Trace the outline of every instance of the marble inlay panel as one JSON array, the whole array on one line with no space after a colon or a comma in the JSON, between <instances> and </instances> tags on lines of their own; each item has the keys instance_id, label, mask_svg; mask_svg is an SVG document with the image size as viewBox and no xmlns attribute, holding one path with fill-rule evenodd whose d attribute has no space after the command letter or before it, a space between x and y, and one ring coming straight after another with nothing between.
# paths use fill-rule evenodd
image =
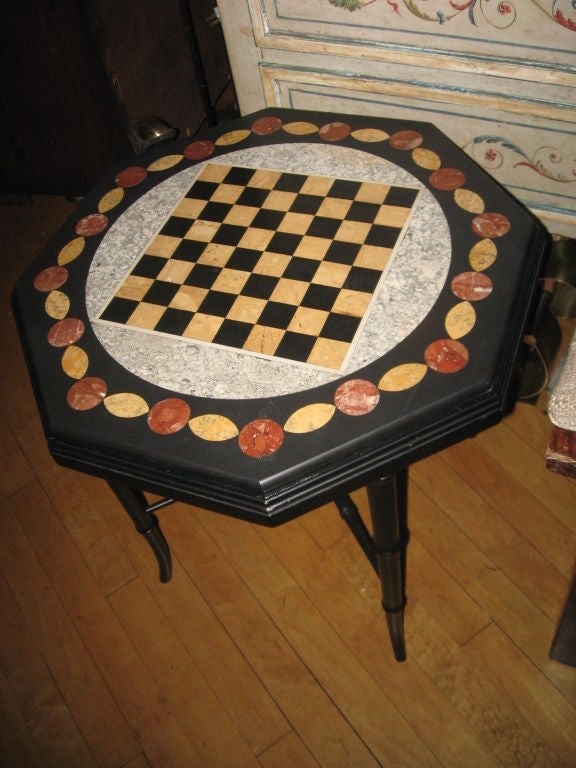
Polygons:
<instances>
[{"instance_id":1,"label":"marble inlay panel","mask_svg":"<svg viewBox=\"0 0 576 768\"><path fill-rule=\"evenodd\" d=\"M123 282L132 265L159 230L175 206L205 165L201 164L173 176L150 191L130 207L109 230L95 254L87 282L86 295L88 314L100 342L119 363L143 379L177 392L208 397L240 398L267 397L299 391L334 380L342 374L277 359L266 359L229 349L96 321L111 295ZM209 160L213 163L266 167L314 175L416 187L422 190L403 239L387 267L386 279L375 296L356 345L345 366L344 374L350 374L391 350L418 326L431 309L445 281L451 257L451 242L447 222L433 195L410 174L385 160L358 150L329 145L300 144L296 153L292 144L282 144L237 151Z\"/></svg>"}]
</instances>

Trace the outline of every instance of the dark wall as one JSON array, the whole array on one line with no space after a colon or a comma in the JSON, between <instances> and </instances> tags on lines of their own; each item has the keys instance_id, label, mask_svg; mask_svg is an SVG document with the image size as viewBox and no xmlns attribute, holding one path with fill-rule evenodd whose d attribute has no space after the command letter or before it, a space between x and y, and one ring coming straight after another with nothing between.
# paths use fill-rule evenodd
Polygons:
<instances>
[{"instance_id":1,"label":"dark wall","mask_svg":"<svg viewBox=\"0 0 576 768\"><path fill-rule=\"evenodd\" d=\"M193 134L203 122L205 111L193 63L179 0L61 0L50 4L37 0L11 4L4 10L0 34L0 64L3 80L0 90L0 191L6 193L43 193L83 195L112 162L135 153L127 128L129 122L154 114L184 134ZM216 99L229 79L227 58L220 26L210 27L206 21L214 9L212 0L189 0L212 100Z\"/></svg>"}]
</instances>

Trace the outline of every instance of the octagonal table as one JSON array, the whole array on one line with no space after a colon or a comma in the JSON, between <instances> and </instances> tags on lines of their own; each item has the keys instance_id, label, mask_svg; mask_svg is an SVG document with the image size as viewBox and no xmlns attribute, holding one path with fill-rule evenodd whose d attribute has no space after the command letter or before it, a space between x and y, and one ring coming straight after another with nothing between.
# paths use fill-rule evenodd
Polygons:
<instances>
[{"instance_id":1,"label":"octagonal table","mask_svg":"<svg viewBox=\"0 0 576 768\"><path fill-rule=\"evenodd\" d=\"M403 625L407 513L407 471L410 463L498 422L508 406L520 347L548 237L538 221L430 123L277 109L248 116L195 137L160 146L113 169L79 205L75 213L19 281L14 291L14 308L50 451L57 463L105 478L157 556L163 582L171 576L170 552L154 513L176 499L259 523L277 525L333 500L381 578L383 601L396 659L406 658ZM363 485L367 488L373 526L367 528L348 494ZM143 492L159 493L162 500L151 505Z\"/></svg>"}]
</instances>

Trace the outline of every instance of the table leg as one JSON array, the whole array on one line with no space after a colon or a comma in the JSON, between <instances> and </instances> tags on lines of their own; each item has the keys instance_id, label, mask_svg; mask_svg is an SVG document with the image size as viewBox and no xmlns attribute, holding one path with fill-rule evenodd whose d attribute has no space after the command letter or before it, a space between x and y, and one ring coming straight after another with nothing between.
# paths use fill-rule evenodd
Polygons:
<instances>
[{"instance_id":1,"label":"table leg","mask_svg":"<svg viewBox=\"0 0 576 768\"><path fill-rule=\"evenodd\" d=\"M123 483L116 481L107 481L110 487L132 520L137 530L146 540L150 546L157 560L160 573L160 581L165 583L170 580L172 572L172 566L170 550L159 526L157 518L152 512L144 495L140 490L134 489Z\"/></svg>"},{"instance_id":2,"label":"table leg","mask_svg":"<svg viewBox=\"0 0 576 768\"><path fill-rule=\"evenodd\" d=\"M367 487L373 530L373 538L382 590L382 605L386 614L388 627L396 660L403 662L406 658L404 630L404 608L406 603L405 588L406 566L406 551L408 540L407 515L407 484L408 470L402 470L396 474L376 480Z\"/></svg>"}]
</instances>

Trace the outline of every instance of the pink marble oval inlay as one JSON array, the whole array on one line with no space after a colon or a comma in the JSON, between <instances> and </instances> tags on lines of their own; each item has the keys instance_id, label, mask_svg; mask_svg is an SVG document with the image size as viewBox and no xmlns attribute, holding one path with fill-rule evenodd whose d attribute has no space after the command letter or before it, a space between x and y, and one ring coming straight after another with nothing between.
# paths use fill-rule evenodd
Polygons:
<instances>
[{"instance_id":1,"label":"pink marble oval inlay","mask_svg":"<svg viewBox=\"0 0 576 768\"><path fill-rule=\"evenodd\" d=\"M147 177L147 172L145 168L141 166L131 166L119 172L114 180L116 184L121 187L126 188L135 186L141 183Z\"/></svg>"},{"instance_id":2,"label":"pink marble oval inlay","mask_svg":"<svg viewBox=\"0 0 576 768\"><path fill-rule=\"evenodd\" d=\"M466 180L466 176L461 170L453 168L440 168L432 173L429 178L430 184L436 189L444 191L451 191L463 186Z\"/></svg>"},{"instance_id":3,"label":"pink marble oval inlay","mask_svg":"<svg viewBox=\"0 0 576 768\"><path fill-rule=\"evenodd\" d=\"M169 398L155 404L151 409L147 417L148 425L151 430L156 433L162 435L166 435L173 434L181 430L188 422L190 418L190 408L186 402L178 398Z\"/></svg>"},{"instance_id":4,"label":"pink marble oval inlay","mask_svg":"<svg viewBox=\"0 0 576 768\"><path fill-rule=\"evenodd\" d=\"M81 219L77 222L75 230L78 235L85 236L93 236L102 232L108 226L108 217L102 214L94 213L87 216Z\"/></svg>"},{"instance_id":5,"label":"pink marble oval inlay","mask_svg":"<svg viewBox=\"0 0 576 768\"><path fill-rule=\"evenodd\" d=\"M49 292L57 289L63 285L68 279L68 270L61 266L51 266L41 271L34 280L34 286L38 291L45 292Z\"/></svg>"},{"instance_id":6,"label":"pink marble oval inlay","mask_svg":"<svg viewBox=\"0 0 576 768\"><path fill-rule=\"evenodd\" d=\"M84 411L89 410L99 405L105 399L107 392L107 386L104 380L98 377L86 377L74 383L70 388L67 394L67 402L69 406L75 410Z\"/></svg>"},{"instance_id":7,"label":"pink marble oval inlay","mask_svg":"<svg viewBox=\"0 0 576 768\"><path fill-rule=\"evenodd\" d=\"M282 121L280 118L272 116L265 116L255 121L251 127L252 132L258 135L269 135L278 131L282 126Z\"/></svg>"},{"instance_id":8,"label":"pink marble oval inlay","mask_svg":"<svg viewBox=\"0 0 576 768\"><path fill-rule=\"evenodd\" d=\"M274 454L282 445L284 438L284 433L282 427L274 421L269 419L258 419L249 423L242 428L238 438L238 443L241 450L248 456L254 458L261 458Z\"/></svg>"},{"instance_id":9,"label":"pink marble oval inlay","mask_svg":"<svg viewBox=\"0 0 576 768\"><path fill-rule=\"evenodd\" d=\"M320 128L319 133L320 138L327 141L337 141L345 138L351 133L351 128L348 124L341 122L333 122L326 124Z\"/></svg>"},{"instance_id":10,"label":"pink marble oval inlay","mask_svg":"<svg viewBox=\"0 0 576 768\"><path fill-rule=\"evenodd\" d=\"M53 325L49 332L47 337L49 344L55 347L65 347L73 344L81 338L85 329L84 323L80 319L71 317L59 321Z\"/></svg>"},{"instance_id":11,"label":"pink marble oval inlay","mask_svg":"<svg viewBox=\"0 0 576 768\"><path fill-rule=\"evenodd\" d=\"M461 342L451 339L442 339L436 341L429 345L425 351L425 361L430 368L440 373L454 373L459 371L464 368L468 361L469 355L467 348Z\"/></svg>"},{"instance_id":12,"label":"pink marble oval inlay","mask_svg":"<svg viewBox=\"0 0 576 768\"><path fill-rule=\"evenodd\" d=\"M423 142L423 136L418 132L411 130L403 130L395 133L390 137L390 143L395 149L404 150L413 150L420 146Z\"/></svg>"},{"instance_id":13,"label":"pink marble oval inlay","mask_svg":"<svg viewBox=\"0 0 576 768\"><path fill-rule=\"evenodd\" d=\"M490 212L477 215L472 221L472 227L474 232L478 235L485 238L491 239L503 236L509 232L511 225L507 217L499 213Z\"/></svg>"},{"instance_id":14,"label":"pink marble oval inlay","mask_svg":"<svg viewBox=\"0 0 576 768\"><path fill-rule=\"evenodd\" d=\"M479 301L485 299L491 294L493 287L492 281L486 274L473 271L461 273L453 278L451 285L451 290L458 298L468 301Z\"/></svg>"},{"instance_id":15,"label":"pink marble oval inlay","mask_svg":"<svg viewBox=\"0 0 576 768\"><path fill-rule=\"evenodd\" d=\"M338 387L335 394L335 405L340 411L348 415L357 416L366 414L372 411L378 403L380 397L378 389L372 382L360 379L353 379L345 382Z\"/></svg>"},{"instance_id":16,"label":"pink marble oval inlay","mask_svg":"<svg viewBox=\"0 0 576 768\"><path fill-rule=\"evenodd\" d=\"M187 145L183 152L184 156L186 159L198 161L206 158L213 154L215 146L210 140L197 140Z\"/></svg>"}]
</instances>

